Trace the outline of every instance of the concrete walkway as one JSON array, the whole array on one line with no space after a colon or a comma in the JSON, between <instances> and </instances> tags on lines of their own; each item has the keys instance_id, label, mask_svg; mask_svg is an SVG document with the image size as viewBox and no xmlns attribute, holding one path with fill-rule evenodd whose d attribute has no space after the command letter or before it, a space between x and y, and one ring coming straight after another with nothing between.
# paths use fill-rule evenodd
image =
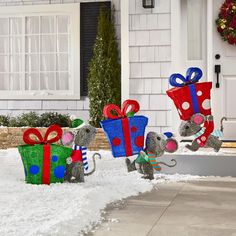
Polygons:
<instances>
[{"instance_id":1,"label":"concrete walkway","mask_svg":"<svg viewBox=\"0 0 236 236\"><path fill-rule=\"evenodd\" d=\"M210 177L202 180L185 183L173 183L158 185L157 190L135 197L128 199L122 206L111 209L108 209L106 220L94 233L90 233L89 236L236 236L236 178L213 178Z\"/></svg>"}]
</instances>

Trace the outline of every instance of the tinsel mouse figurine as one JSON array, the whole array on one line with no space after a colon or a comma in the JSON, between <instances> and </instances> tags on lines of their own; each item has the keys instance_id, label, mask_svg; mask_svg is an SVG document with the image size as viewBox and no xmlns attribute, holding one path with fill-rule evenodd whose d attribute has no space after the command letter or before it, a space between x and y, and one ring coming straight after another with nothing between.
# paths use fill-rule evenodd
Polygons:
<instances>
[{"instance_id":1,"label":"tinsel mouse figurine","mask_svg":"<svg viewBox=\"0 0 236 236\"><path fill-rule=\"evenodd\" d=\"M175 163L171 165L170 165L162 161L157 161L157 158L162 156L165 152L173 153L174 152L178 149L178 145L177 141L173 138L172 139L172 134L168 133L167 136L153 132L149 132L147 135L146 140L146 146L144 150L140 152L137 158L132 162L131 163L130 159L126 158L126 163L128 171L129 172L136 170L138 170L139 173L143 174L143 178L152 180L153 178L154 180L154 170L159 172L161 170L161 166L159 165L165 165L169 167L174 167L177 163L175 159L170 160Z\"/></svg>"},{"instance_id":2,"label":"tinsel mouse figurine","mask_svg":"<svg viewBox=\"0 0 236 236\"><path fill-rule=\"evenodd\" d=\"M72 120L72 129L68 132L64 133L62 137L61 142L63 145L72 147L73 151L71 157L67 158L67 164L65 177L65 181L76 183L79 182L84 182L84 176L88 176L94 173L96 169L96 165L95 158L97 155L101 160L101 155L98 153L94 153L92 157L94 166L90 172L84 172L89 170L88 162L86 154L87 154L87 148L94 139L96 135L96 128L90 125L85 125L83 121L79 119Z\"/></svg>"},{"instance_id":3,"label":"tinsel mouse figurine","mask_svg":"<svg viewBox=\"0 0 236 236\"><path fill-rule=\"evenodd\" d=\"M201 147L211 147L217 152L220 150L222 143L214 134L214 122L212 113L211 108L211 96L212 82L201 82L202 77L203 73L201 69L196 67L191 67L186 71L186 75L184 75L177 73L172 74L169 78L169 82L172 88L166 91L167 95L172 99L179 115L181 122L179 129L180 135L184 137L195 136L195 140L193 141L191 145L186 145L187 148L192 151L197 151Z\"/></svg>"},{"instance_id":4,"label":"tinsel mouse figurine","mask_svg":"<svg viewBox=\"0 0 236 236\"><path fill-rule=\"evenodd\" d=\"M193 135L197 138L192 141L191 145L187 143L186 148L187 148L192 151L196 151L201 147L201 143L203 142L205 143L205 147L209 147L213 148L216 153L220 150L222 143L222 141L217 137L212 134L209 134L209 137L206 133L206 130L201 126L205 123L209 124L214 121L213 120L213 116L211 115L205 116L202 114L198 113L193 115L192 115L191 119L186 121L181 121L180 127L179 128L179 132L182 137L186 137L193 136Z\"/></svg>"}]
</instances>

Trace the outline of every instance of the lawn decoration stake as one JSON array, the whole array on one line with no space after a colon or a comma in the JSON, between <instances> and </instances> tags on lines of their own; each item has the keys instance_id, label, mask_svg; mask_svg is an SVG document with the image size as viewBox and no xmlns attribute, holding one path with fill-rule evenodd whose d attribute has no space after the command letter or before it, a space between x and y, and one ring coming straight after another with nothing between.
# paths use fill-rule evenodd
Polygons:
<instances>
[{"instance_id":1,"label":"lawn decoration stake","mask_svg":"<svg viewBox=\"0 0 236 236\"><path fill-rule=\"evenodd\" d=\"M146 126L148 122L148 118L144 116L134 116L134 114L138 112L140 107L137 101L133 100L126 100L122 105L121 109L113 104L106 105L103 110L104 116L109 119L101 122L101 125L105 132L109 141L112 151L114 157L128 157L137 154L139 155L133 163L127 158L126 161L127 168L129 172L132 171L137 170L141 173L144 174L144 178L153 179L153 174L154 170L159 171L161 170L159 164L163 164L172 167L176 165L176 161L172 159L175 163L173 165L169 165L163 162L157 162L156 158L162 156L164 153L164 151L173 152L177 150L178 146L177 142L173 138L169 137L168 138L162 135L159 135L153 132L149 132L147 136L146 143L146 147L144 150L144 135ZM131 109L128 111L129 107Z\"/></svg>"},{"instance_id":2,"label":"lawn decoration stake","mask_svg":"<svg viewBox=\"0 0 236 236\"><path fill-rule=\"evenodd\" d=\"M18 149L21 156L25 171L25 179L27 183L36 184L47 184L60 182L64 182L64 176L66 168L66 159L72 154L72 149L58 145L52 143L59 141L62 135L62 130L60 126L56 125L52 125L47 129L44 138L38 129L34 128L30 128L25 131L23 135L23 140L27 145L18 146ZM54 133L57 135L52 138L48 137ZM38 140L32 139L32 135L36 136Z\"/></svg>"},{"instance_id":3,"label":"lawn decoration stake","mask_svg":"<svg viewBox=\"0 0 236 236\"><path fill-rule=\"evenodd\" d=\"M73 130L70 131L63 134L61 139L61 143L66 146L72 147L73 150L71 155L66 161L67 165L66 166L66 172L65 179L66 181L75 183L80 182L84 182L84 176L88 176L94 173L96 169L96 165L95 158L97 155L100 159L101 157L99 153L94 153L92 157L94 166L90 172L84 172L89 170L87 155L87 148L94 139L96 135L96 128L90 125L85 125L83 121L79 119L72 120L72 126Z\"/></svg>"},{"instance_id":4,"label":"lawn decoration stake","mask_svg":"<svg viewBox=\"0 0 236 236\"><path fill-rule=\"evenodd\" d=\"M167 91L167 95L172 99L176 107L182 122L179 129L180 134L182 137L196 135L197 137L192 143L191 145L186 145L186 147L192 151L197 151L201 147L212 147L217 153L223 143L217 137L212 135L214 128L214 124L213 117L211 113L211 108L210 104L211 94L212 82L203 82L199 83L199 81L202 77L202 73L201 69L194 67L187 69L186 77L180 74L172 74L169 79L170 84L175 87Z\"/></svg>"}]
</instances>

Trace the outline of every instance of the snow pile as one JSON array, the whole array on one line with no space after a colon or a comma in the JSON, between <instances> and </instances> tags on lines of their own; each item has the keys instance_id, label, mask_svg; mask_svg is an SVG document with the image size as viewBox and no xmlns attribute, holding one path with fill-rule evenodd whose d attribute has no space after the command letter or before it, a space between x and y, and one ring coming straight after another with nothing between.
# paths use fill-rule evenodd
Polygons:
<instances>
[{"instance_id":1,"label":"snow pile","mask_svg":"<svg viewBox=\"0 0 236 236\"><path fill-rule=\"evenodd\" d=\"M89 231L93 226L101 221L101 210L105 208L107 204L151 190L155 184L159 183L192 179L196 179L196 177L176 175L170 176L162 175L158 175L159 180L148 181L141 178L141 175L136 172L127 173L124 160L123 158L116 159L112 158L110 152L101 151L102 156L102 160L97 160L97 171L91 176L86 178L85 183L75 184L63 183L65 184L54 184L50 186L25 184L24 179L24 173L20 157L16 148L8 150L0 150L0 158L1 162L0 169L0 235L8 236L11 235L17 236L38 235L71 235L69 236L78 235L82 231ZM92 157L92 152L88 152L88 157Z\"/></svg>"},{"instance_id":2,"label":"snow pile","mask_svg":"<svg viewBox=\"0 0 236 236\"><path fill-rule=\"evenodd\" d=\"M160 174L155 174L155 179L151 182L154 184L168 183L179 182L184 182L197 180L206 178L207 177L195 175L186 175L176 174L172 175Z\"/></svg>"},{"instance_id":3,"label":"snow pile","mask_svg":"<svg viewBox=\"0 0 236 236\"><path fill-rule=\"evenodd\" d=\"M220 152L216 152L211 148L201 148L196 152L191 151L185 147L185 146L187 143L179 143L179 146L178 150L174 153L170 153L172 154L167 153L165 154L166 156L171 155L186 155L207 156L223 156L221 155L228 156L236 156L236 153L235 148L222 148L218 151ZM187 142L189 143L188 144L191 144L191 142Z\"/></svg>"}]
</instances>

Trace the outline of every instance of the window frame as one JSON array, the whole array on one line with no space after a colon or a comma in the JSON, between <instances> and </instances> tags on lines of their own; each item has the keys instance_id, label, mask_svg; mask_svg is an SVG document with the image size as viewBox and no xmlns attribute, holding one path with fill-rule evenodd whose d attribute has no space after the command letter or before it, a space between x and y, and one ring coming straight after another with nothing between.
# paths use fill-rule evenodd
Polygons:
<instances>
[{"instance_id":1,"label":"window frame","mask_svg":"<svg viewBox=\"0 0 236 236\"><path fill-rule=\"evenodd\" d=\"M7 100L11 99L18 100L28 100L26 99L35 100L65 100L80 99L80 3L74 3L70 4L58 4L36 5L20 6L16 6L0 7L0 18L13 17L22 17L33 16L39 16L66 15L70 17L70 37L70 48L68 54L70 58L70 62L69 66L71 75L69 79L69 90L57 90L53 91L41 90L35 91L37 90L25 90L22 87L20 91L2 90L0 92L0 100ZM27 52L23 51L24 59ZM25 67L25 60L22 62L24 63L23 68ZM24 69L22 73L26 74ZM26 82L23 80L23 84Z\"/></svg>"}]
</instances>

